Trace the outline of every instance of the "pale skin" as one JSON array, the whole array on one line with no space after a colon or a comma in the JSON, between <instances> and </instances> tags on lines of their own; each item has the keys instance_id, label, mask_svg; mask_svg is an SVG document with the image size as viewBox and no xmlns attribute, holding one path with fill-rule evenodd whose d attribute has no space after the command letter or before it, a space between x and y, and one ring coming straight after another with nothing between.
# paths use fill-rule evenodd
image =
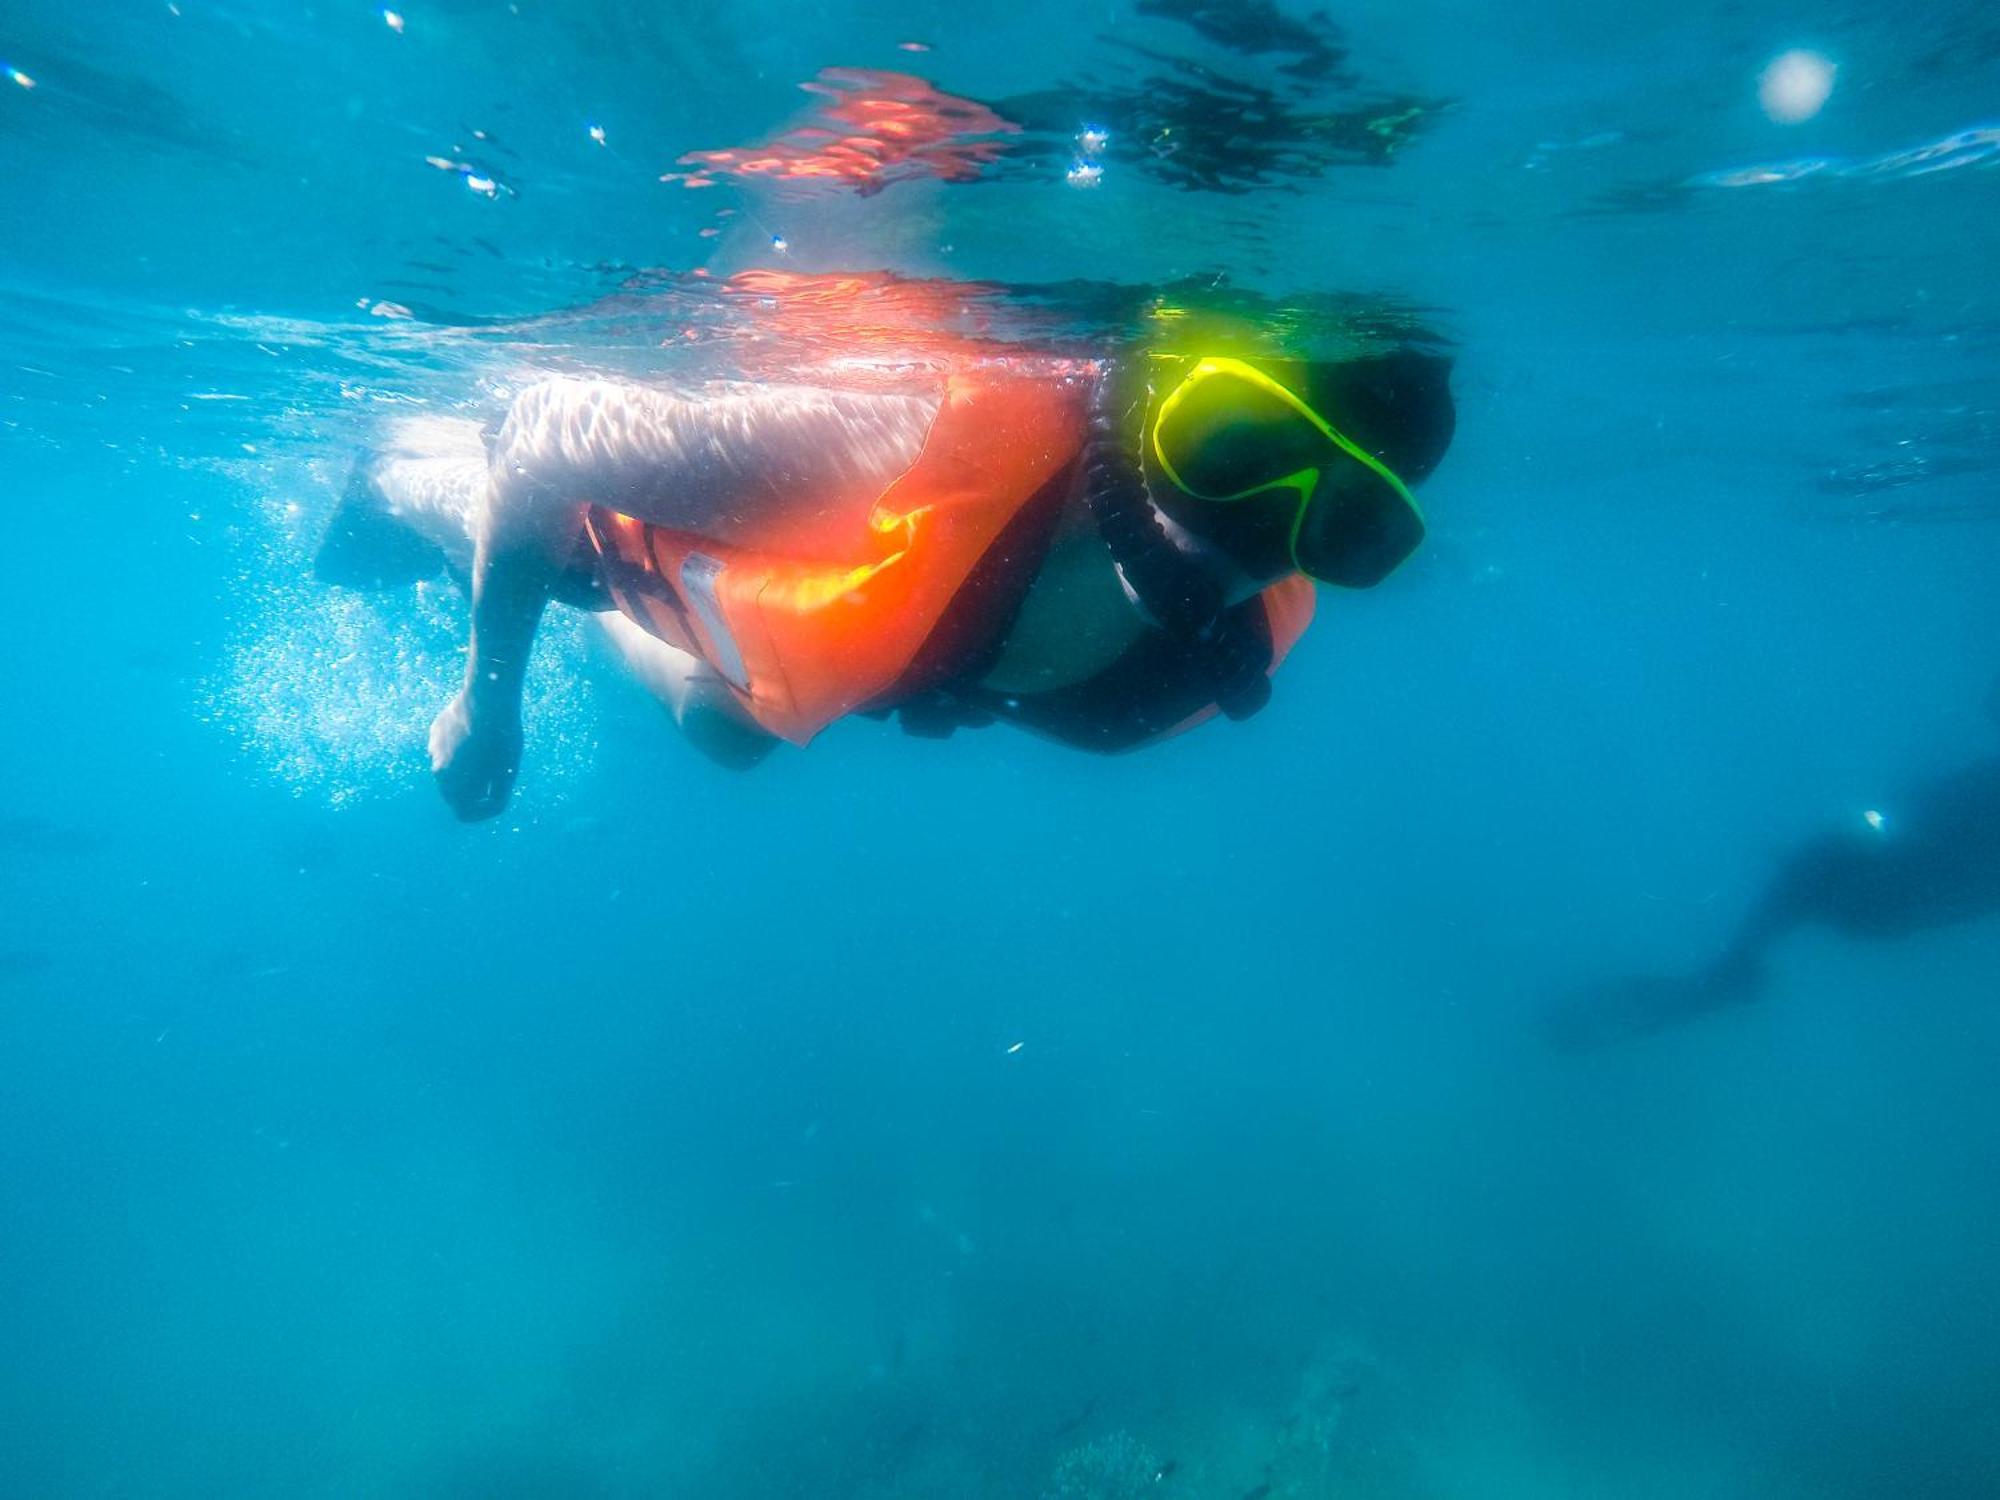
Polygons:
<instances>
[{"instance_id":1,"label":"pale skin","mask_svg":"<svg viewBox=\"0 0 2000 1500\"><path fill-rule=\"evenodd\" d=\"M484 460L407 455L378 465L377 481L400 515L459 556L471 583L470 642L464 684L431 725L431 763L447 802L466 820L493 816L506 805L522 754L521 697L527 663L540 618L575 548L586 503L601 503L654 524L728 530L730 516L747 506L797 504L801 495L836 499L848 485L877 494L920 452L935 399L794 387L717 387L687 395L606 381L559 379L521 392ZM1143 628L1080 501L1071 506L986 683L998 692L1026 695L1082 682L1118 658ZM753 765L771 744L707 665L651 636L619 615L600 616L624 663L665 703L698 748L726 765Z\"/></svg>"}]
</instances>

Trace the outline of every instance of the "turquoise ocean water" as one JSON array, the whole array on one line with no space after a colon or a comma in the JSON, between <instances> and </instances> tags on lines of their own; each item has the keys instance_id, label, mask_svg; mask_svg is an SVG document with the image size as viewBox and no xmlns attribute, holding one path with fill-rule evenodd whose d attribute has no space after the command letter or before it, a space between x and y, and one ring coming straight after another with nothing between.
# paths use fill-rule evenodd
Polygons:
<instances>
[{"instance_id":1,"label":"turquoise ocean water","mask_svg":"<svg viewBox=\"0 0 2000 1500\"><path fill-rule=\"evenodd\" d=\"M1605 975L1700 964L1797 841L1877 815L1885 838L1924 779L1996 754L2000 644L2000 18L1979 4L1379 4L1141 0L1007 7L558 0L3 2L0 64L0 1497L797 1497L801 1500L1968 1500L2000 1493L2000 922L1989 906L1886 941L1805 929L1774 950L1763 1004L1585 1056L1547 1046L1542 1009ZM1432 535L1413 564L1370 595L1331 594L1264 713L1121 758L1089 758L996 726L936 743L858 720L738 776L699 759L573 617L551 617L530 684L528 764L507 816L461 827L428 784L423 731L460 671L465 602L447 583L367 597L313 582L309 559L358 449L397 417L489 417L538 373L713 371L757 356L757 330L716 286L747 269L979 282L980 319L1005 337L1133 338L1172 308L1221 308L1302 349L1387 330L1453 354L1458 439L1423 495ZM769 160L819 161L829 113L899 99L935 132L833 182L772 181ZM1805 97L1759 81L1789 51Z\"/></svg>"}]
</instances>

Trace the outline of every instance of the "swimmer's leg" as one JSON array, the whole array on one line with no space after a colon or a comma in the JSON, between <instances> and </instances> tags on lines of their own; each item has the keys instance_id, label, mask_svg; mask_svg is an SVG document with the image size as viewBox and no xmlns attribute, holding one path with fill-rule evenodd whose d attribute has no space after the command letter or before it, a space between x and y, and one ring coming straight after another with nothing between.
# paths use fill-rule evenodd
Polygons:
<instances>
[{"instance_id":1,"label":"swimmer's leg","mask_svg":"<svg viewBox=\"0 0 2000 1500\"><path fill-rule=\"evenodd\" d=\"M530 549L482 543L476 552L472 576L472 623L465 680L459 692L435 719L428 736L432 767L446 801L462 820L475 821L497 815L506 805L518 770L522 746L521 699L527 661L538 624L559 569L544 565Z\"/></svg>"},{"instance_id":2,"label":"swimmer's leg","mask_svg":"<svg viewBox=\"0 0 2000 1500\"><path fill-rule=\"evenodd\" d=\"M313 573L320 581L345 588L370 591L393 588L434 576L445 568L446 556L439 546L397 515L373 479L373 458L365 454L358 458L313 560Z\"/></svg>"},{"instance_id":3,"label":"swimmer's leg","mask_svg":"<svg viewBox=\"0 0 2000 1500\"><path fill-rule=\"evenodd\" d=\"M585 498L658 526L724 526L732 509L766 504L788 493L827 496L849 485L870 496L915 460L936 409L934 399L789 388L704 394L699 400L642 385L557 377L521 391L493 444L487 487L471 518L473 626L465 686L433 723L431 761L447 800L463 819L489 818L505 807L521 755L520 696L527 657L542 610L562 578L581 529Z\"/></svg>"},{"instance_id":4,"label":"swimmer's leg","mask_svg":"<svg viewBox=\"0 0 2000 1500\"><path fill-rule=\"evenodd\" d=\"M432 767L446 801L461 819L474 822L504 810L518 771L522 747L521 702L525 672L539 620L563 574L582 523L581 495L587 491L587 477L565 474L561 461L531 454L520 440L518 402L495 445L485 496L470 519L474 546L469 575L472 615L466 674L460 691L434 721L428 738Z\"/></svg>"},{"instance_id":5,"label":"swimmer's leg","mask_svg":"<svg viewBox=\"0 0 2000 1500\"><path fill-rule=\"evenodd\" d=\"M1771 947L1797 927L1824 914L1820 907L1830 870L1837 868L1839 853L1832 844L1821 841L1796 850L1743 917L1722 952L1706 966L1686 974L1628 976L1592 984L1543 1011L1542 1023L1548 1041L1562 1051L1585 1051L1690 1023L1705 1016L1750 1005L1761 998L1767 982L1766 958Z\"/></svg>"},{"instance_id":6,"label":"swimmer's leg","mask_svg":"<svg viewBox=\"0 0 2000 1500\"><path fill-rule=\"evenodd\" d=\"M473 549L472 518L485 501L489 479L487 453L476 422L424 416L387 424L373 447L357 455L341 497L314 558L314 573L321 581L357 589L388 589L428 578L447 568L462 579L469 568Z\"/></svg>"},{"instance_id":7,"label":"swimmer's leg","mask_svg":"<svg viewBox=\"0 0 2000 1500\"><path fill-rule=\"evenodd\" d=\"M727 769L745 770L761 762L779 742L755 724L723 681L701 659L661 641L621 614L609 612L594 616L629 670L669 711L691 744L711 760Z\"/></svg>"}]
</instances>

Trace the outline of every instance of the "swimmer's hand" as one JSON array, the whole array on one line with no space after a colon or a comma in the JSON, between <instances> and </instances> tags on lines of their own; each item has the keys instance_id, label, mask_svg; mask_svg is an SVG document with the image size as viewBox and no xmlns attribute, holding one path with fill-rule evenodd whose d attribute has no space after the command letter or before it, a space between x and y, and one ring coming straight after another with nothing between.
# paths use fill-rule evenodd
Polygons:
<instances>
[{"instance_id":1,"label":"swimmer's hand","mask_svg":"<svg viewBox=\"0 0 2000 1500\"><path fill-rule=\"evenodd\" d=\"M428 738L432 769L447 803L461 820L471 822L490 818L505 810L519 766L523 737L518 715L489 712L474 715L462 690L435 719Z\"/></svg>"}]
</instances>

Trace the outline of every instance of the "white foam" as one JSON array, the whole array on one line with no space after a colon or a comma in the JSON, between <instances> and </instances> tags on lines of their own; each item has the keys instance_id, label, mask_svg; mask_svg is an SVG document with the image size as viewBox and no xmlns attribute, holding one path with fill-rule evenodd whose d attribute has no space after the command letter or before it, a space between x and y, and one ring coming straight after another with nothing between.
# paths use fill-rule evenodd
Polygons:
<instances>
[{"instance_id":1,"label":"white foam","mask_svg":"<svg viewBox=\"0 0 2000 1500\"><path fill-rule=\"evenodd\" d=\"M442 578L375 596L321 585L310 576L310 554L336 491L308 465L257 464L238 470L255 491L243 529L246 550L236 616L218 669L198 688L197 712L236 743L252 772L283 784L302 797L338 806L382 795L408 795L428 780L427 733L431 720L457 688L462 671L467 607L462 591ZM523 718L532 770L523 777L523 800L547 806L594 757L597 719L580 614L553 609L546 618L528 671Z\"/></svg>"}]
</instances>

